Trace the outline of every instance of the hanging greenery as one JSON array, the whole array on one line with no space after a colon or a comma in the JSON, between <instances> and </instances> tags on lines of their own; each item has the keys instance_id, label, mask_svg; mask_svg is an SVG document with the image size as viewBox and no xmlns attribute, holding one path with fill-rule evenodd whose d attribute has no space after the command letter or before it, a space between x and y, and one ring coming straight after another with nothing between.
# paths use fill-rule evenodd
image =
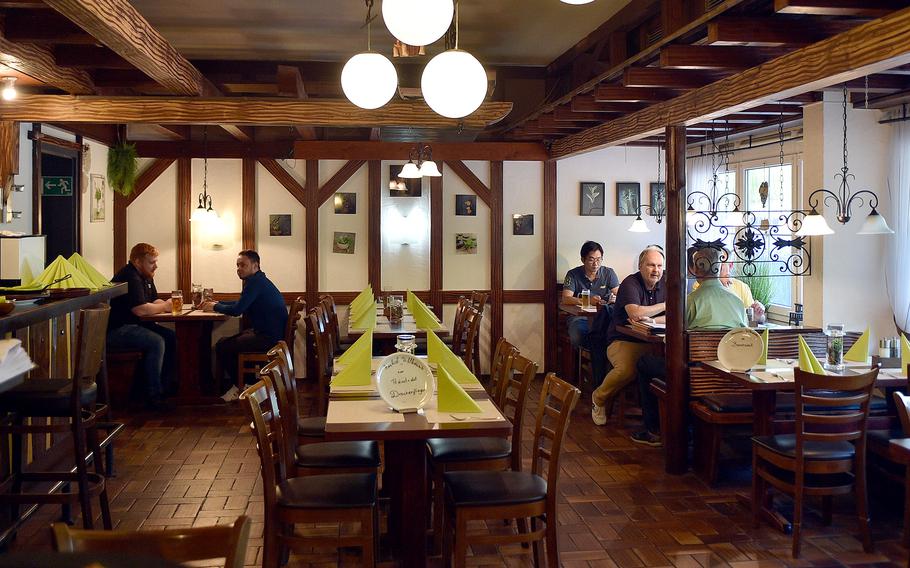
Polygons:
<instances>
[{"instance_id":1,"label":"hanging greenery","mask_svg":"<svg viewBox=\"0 0 910 568\"><path fill-rule=\"evenodd\" d=\"M107 174L109 183L112 189L125 197L129 196L133 191L138 169L138 158L136 149L134 144L119 142L109 148Z\"/></svg>"}]
</instances>

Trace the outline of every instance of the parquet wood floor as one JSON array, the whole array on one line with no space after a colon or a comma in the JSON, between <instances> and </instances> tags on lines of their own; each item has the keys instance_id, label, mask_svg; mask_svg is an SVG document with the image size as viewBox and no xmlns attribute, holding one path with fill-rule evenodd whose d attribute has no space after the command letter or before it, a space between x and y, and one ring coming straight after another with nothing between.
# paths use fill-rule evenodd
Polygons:
<instances>
[{"instance_id":1,"label":"parquet wood floor","mask_svg":"<svg viewBox=\"0 0 910 568\"><path fill-rule=\"evenodd\" d=\"M672 476L663 472L663 449L638 447L613 423L598 428L590 420L590 401L585 397L576 409L561 459L559 533L562 566L569 568L666 566L679 568L800 566L811 567L845 566L856 567L906 566L907 551L900 541L902 495L900 489L872 477L870 484L877 496L872 508L875 551L866 555L857 539L851 499L837 501L833 526L822 527L818 513L810 512L804 526L803 556L798 560L790 558L790 538L764 526L753 530L749 511L737 502L736 494L748 492L749 471L731 470L718 488L709 488L694 475ZM137 413L129 419L128 427L116 444L117 476L109 481L114 519L118 528L151 530L229 522L241 514L250 515L254 521L246 562L250 566L261 565L263 515L258 456L239 407L233 404L216 407L183 408L165 416ZM60 510L46 506L25 525L10 550L50 549L49 525ZM519 546L473 548L469 566L524 566L531 563L527 551ZM357 565L357 552L326 550L292 556L289 566L314 566ZM305 530L332 531L334 527L313 526ZM440 559L433 559L433 566L442 566ZM531 398L536 401L539 381Z\"/></svg>"}]
</instances>

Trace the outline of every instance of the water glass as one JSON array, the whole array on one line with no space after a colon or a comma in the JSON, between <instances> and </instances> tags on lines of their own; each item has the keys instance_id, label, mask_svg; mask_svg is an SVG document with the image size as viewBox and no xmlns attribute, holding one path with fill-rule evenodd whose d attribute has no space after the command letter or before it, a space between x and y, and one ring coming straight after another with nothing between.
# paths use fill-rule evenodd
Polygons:
<instances>
[{"instance_id":1,"label":"water glass","mask_svg":"<svg viewBox=\"0 0 910 568\"><path fill-rule=\"evenodd\" d=\"M172 315L178 315L182 313L183 307L183 295L181 290L175 290L171 292L172 310Z\"/></svg>"},{"instance_id":2,"label":"water glass","mask_svg":"<svg viewBox=\"0 0 910 568\"><path fill-rule=\"evenodd\" d=\"M397 336L397 340L395 347L397 351L411 354L415 354L417 345L415 335L411 334L399 334Z\"/></svg>"}]
</instances>

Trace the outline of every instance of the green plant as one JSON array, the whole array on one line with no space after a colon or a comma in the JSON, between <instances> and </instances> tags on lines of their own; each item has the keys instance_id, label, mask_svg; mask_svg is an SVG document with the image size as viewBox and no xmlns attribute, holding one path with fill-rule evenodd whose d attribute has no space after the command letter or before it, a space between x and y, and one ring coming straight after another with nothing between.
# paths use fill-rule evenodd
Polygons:
<instances>
[{"instance_id":1,"label":"green plant","mask_svg":"<svg viewBox=\"0 0 910 568\"><path fill-rule=\"evenodd\" d=\"M764 263L759 262L755 264L755 271L754 275L748 276L740 276L737 278L747 284L751 290L754 299L766 306L770 305L773 293L773 281L770 275L769 267Z\"/></svg>"},{"instance_id":2,"label":"green plant","mask_svg":"<svg viewBox=\"0 0 910 568\"><path fill-rule=\"evenodd\" d=\"M138 158L136 149L134 144L119 142L108 149L108 161L107 174L109 183L112 189L125 197L129 196L133 191L138 169Z\"/></svg>"}]
</instances>

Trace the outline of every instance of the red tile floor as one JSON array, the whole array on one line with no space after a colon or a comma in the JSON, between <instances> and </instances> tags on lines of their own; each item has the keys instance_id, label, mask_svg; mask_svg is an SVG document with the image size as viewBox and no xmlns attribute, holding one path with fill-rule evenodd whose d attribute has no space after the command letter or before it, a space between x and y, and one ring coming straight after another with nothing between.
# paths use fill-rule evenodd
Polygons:
<instances>
[{"instance_id":1,"label":"red tile floor","mask_svg":"<svg viewBox=\"0 0 910 568\"><path fill-rule=\"evenodd\" d=\"M902 491L872 477L877 496L872 508L875 551L866 555L857 539L851 499L836 501L834 523L828 527L821 526L819 514L809 513L804 525L803 555L798 561L790 558L790 538L765 526L753 529L749 511L737 502L737 494L748 491L749 473L742 468L712 489L694 475L673 476L663 472L663 450L639 447L628 440L628 432L613 421L599 428L590 421L589 401L583 398L576 410L561 460L559 526L561 562L564 567L629 567L652 566L700 567L729 566L905 566L908 554L900 540ZM134 414L116 444L117 476L109 481L114 519L118 528L149 530L230 522L243 513L254 519L246 562L250 566L261 565L263 507L259 482L259 459L238 404L216 407L183 408L167 415ZM49 526L60 510L47 506L24 525L11 551L50 548ZM511 566L531 564L527 551L519 546L503 547L474 547L468 560L469 566ZM290 566L358 565L357 551L324 550L291 557ZM318 526L308 530L334 530Z\"/></svg>"}]
</instances>

